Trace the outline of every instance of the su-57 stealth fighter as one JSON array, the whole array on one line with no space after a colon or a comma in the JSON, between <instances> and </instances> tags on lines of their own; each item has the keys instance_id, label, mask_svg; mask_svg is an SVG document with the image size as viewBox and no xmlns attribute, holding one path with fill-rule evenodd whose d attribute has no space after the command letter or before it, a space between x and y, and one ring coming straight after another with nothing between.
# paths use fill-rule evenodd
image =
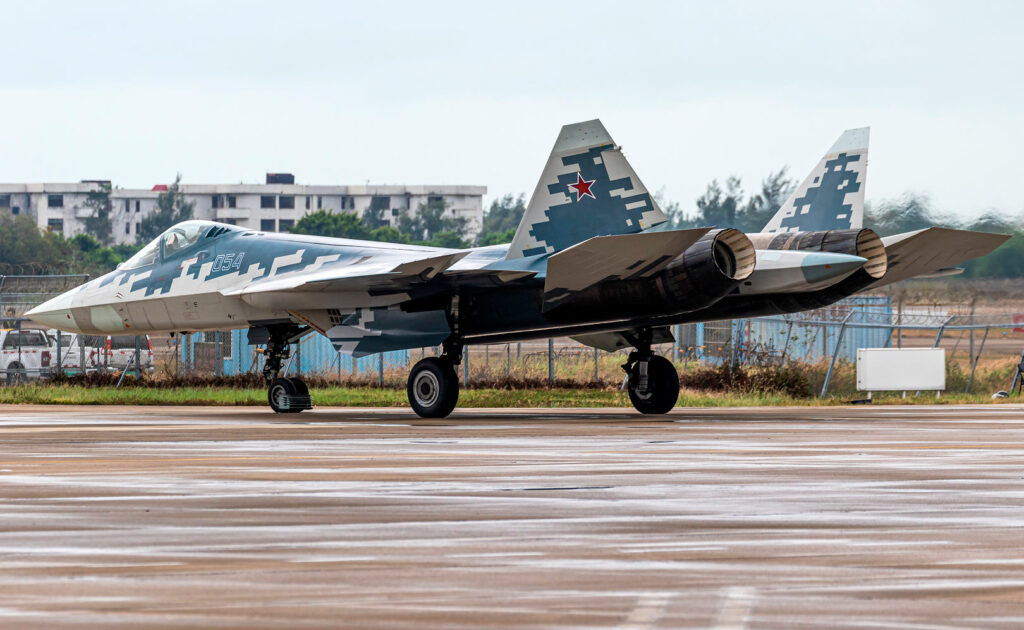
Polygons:
<instances>
[{"instance_id":1,"label":"su-57 stealth fighter","mask_svg":"<svg viewBox=\"0 0 1024 630\"><path fill-rule=\"evenodd\" d=\"M262 232L204 221L188 221L174 226L112 272L36 307L27 316L50 327L93 334L135 334L248 328L249 343L265 345L265 375L270 406L277 412L301 411L311 406L308 389L300 379L281 376L291 343L314 332L327 336L339 351L357 356L402 349L441 346L441 356L422 359L412 368L407 386L410 405L422 417L444 417L454 409L460 390L455 368L466 345L566 335L603 350L633 347L624 366L631 402L642 413L666 413L678 399L678 378L671 362L652 353L652 344L671 340L670 326L677 323L785 313L821 307L863 290L915 276L949 272L952 266L991 251L1005 240L1005 236L935 228L883 238L862 226L868 129L845 132L760 234L744 234L732 228L668 229L667 219L601 123L596 120L563 126L511 244L458 250Z\"/></svg>"}]
</instances>

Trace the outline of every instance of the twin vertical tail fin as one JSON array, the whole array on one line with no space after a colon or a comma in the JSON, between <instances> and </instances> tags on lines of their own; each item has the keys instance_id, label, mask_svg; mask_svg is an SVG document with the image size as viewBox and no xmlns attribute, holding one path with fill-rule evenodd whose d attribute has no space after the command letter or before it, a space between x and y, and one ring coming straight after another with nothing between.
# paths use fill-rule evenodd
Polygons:
<instances>
[{"instance_id":1,"label":"twin vertical tail fin","mask_svg":"<svg viewBox=\"0 0 1024 630\"><path fill-rule=\"evenodd\" d=\"M507 254L509 259L561 251L592 237L635 233L664 222L666 218L599 120L593 120L563 126Z\"/></svg>"},{"instance_id":2,"label":"twin vertical tail fin","mask_svg":"<svg viewBox=\"0 0 1024 630\"><path fill-rule=\"evenodd\" d=\"M764 228L762 232L798 232L843 229L859 229L863 227L864 204L869 136L869 127L845 131L812 171Z\"/></svg>"}]
</instances>

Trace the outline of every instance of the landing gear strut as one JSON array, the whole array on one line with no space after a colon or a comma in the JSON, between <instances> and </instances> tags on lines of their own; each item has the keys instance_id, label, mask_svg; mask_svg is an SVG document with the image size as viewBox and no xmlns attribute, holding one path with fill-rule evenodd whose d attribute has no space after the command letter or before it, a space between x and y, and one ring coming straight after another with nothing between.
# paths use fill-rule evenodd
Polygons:
<instances>
[{"instance_id":1,"label":"landing gear strut","mask_svg":"<svg viewBox=\"0 0 1024 630\"><path fill-rule=\"evenodd\" d=\"M283 360L290 358L290 345L309 332L309 329L291 325L267 326L268 336L264 352L265 358L263 376L268 388L268 402L275 413L296 413L313 408L308 388L301 378L280 378Z\"/></svg>"},{"instance_id":2,"label":"landing gear strut","mask_svg":"<svg viewBox=\"0 0 1024 630\"><path fill-rule=\"evenodd\" d=\"M645 414L665 414L673 408L678 398L679 388L678 376L672 363L663 357L652 354L649 332L641 331L639 337L635 345L636 349L631 352L623 369L628 375L627 386L630 399L635 409Z\"/></svg>"},{"instance_id":3,"label":"landing gear strut","mask_svg":"<svg viewBox=\"0 0 1024 630\"><path fill-rule=\"evenodd\" d=\"M424 358L415 364L410 373L407 385L407 393L411 408L422 418L442 418L448 416L454 409L457 403L459 394L459 381L454 366L461 362L462 354L462 344L457 338L444 341L442 356Z\"/></svg>"}]
</instances>

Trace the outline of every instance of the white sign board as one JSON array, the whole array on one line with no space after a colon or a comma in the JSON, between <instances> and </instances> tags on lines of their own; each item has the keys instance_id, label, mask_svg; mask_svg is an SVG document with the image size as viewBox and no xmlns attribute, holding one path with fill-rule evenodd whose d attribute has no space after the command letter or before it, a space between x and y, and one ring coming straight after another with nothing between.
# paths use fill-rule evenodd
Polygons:
<instances>
[{"instance_id":1,"label":"white sign board","mask_svg":"<svg viewBox=\"0 0 1024 630\"><path fill-rule=\"evenodd\" d=\"M883 348L863 348L857 350L857 391L940 391L945 389L945 350L940 348L893 349Z\"/></svg>"}]
</instances>

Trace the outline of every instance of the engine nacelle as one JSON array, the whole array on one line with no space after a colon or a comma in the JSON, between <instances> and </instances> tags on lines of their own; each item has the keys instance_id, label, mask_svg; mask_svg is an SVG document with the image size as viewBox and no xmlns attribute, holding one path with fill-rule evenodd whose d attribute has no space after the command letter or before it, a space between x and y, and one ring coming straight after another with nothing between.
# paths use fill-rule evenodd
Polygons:
<instances>
[{"instance_id":1,"label":"engine nacelle","mask_svg":"<svg viewBox=\"0 0 1024 630\"><path fill-rule=\"evenodd\" d=\"M839 230L808 232L793 232L754 234L748 236L756 247L763 250L788 250L819 251L855 255L868 259L861 271L869 277L876 280L882 278L887 270L887 256L885 248L880 238L873 230L865 228L858 230Z\"/></svg>"},{"instance_id":2,"label":"engine nacelle","mask_svg":"<svg viewBox=\"0 0 1024 630\"><path fill-rule=\"evenodd\" d=\"M546 314L554 319L564 318L595 320L639 315L674 314L704 308L722 298L753 273L755 265L755 249L749 238L740 231L733 229L721 229L711 231L666 265L664 269L650 276L606 281L577 292Z\"/></svg>"}]
</instances>

